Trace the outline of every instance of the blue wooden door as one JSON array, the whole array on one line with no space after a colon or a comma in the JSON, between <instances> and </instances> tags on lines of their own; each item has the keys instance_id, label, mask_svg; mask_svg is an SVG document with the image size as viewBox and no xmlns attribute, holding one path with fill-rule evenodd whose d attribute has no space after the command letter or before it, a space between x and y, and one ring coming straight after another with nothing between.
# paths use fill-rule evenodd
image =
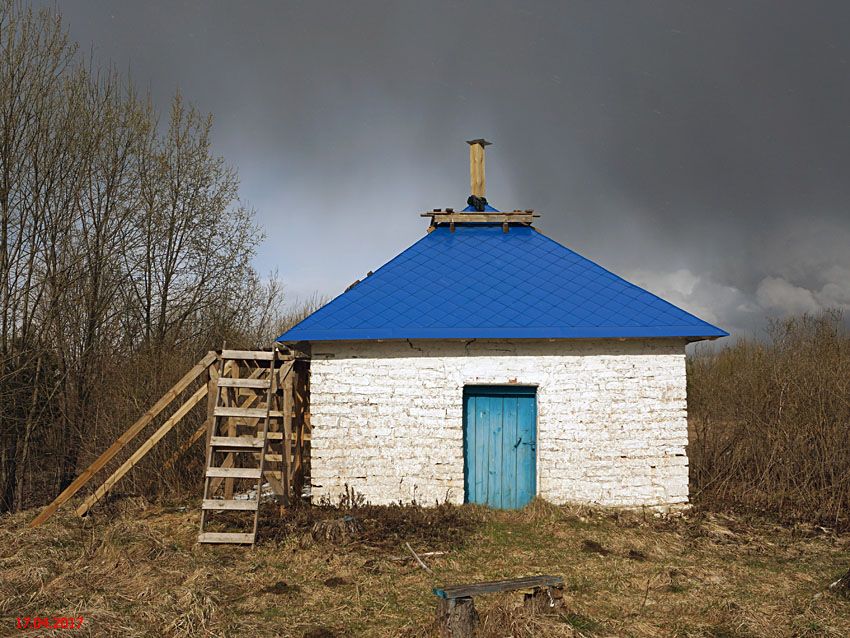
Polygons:
<instances>
[{"instance_id":1,"label":"blue wooden door","mask_svg":"<svg viewBox=\"0 0 850 638\"><path fill-rule=\"evenodd\" d=\"M471 503L484 504L495 508L514 509L522 507L532 500L536 492L536 405L535 388L510 386L467 386L464 390L464 448L465 470L465 501Z\"/></svg>"}]
</instances>

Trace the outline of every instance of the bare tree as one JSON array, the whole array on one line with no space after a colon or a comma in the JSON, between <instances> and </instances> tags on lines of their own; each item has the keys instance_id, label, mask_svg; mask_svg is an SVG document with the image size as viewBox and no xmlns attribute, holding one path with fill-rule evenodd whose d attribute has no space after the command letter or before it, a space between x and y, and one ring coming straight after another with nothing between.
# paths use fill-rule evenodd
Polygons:
<instances>
[{"instance_id":1,"label":"bare tree","mask_svg":"<svg viewBox=\"0 0 850 638\"><path fill-rule=\"evenodd\" d=\"M142 166L141 181L142 205L136 219L137 229L142 238L136 258L138 276L129 279L140 316L137 322L143 327L145 340L156 347L175 344L198 335L186 331L187 323L199 317L225 310L244 293L243 287L252 275L251 261L254 247L263 237L253 222L253 213L242 206L238 199L238 179L234 171L211 152L211 116L203 117L195 108L186 106L178 93L173 102L167 133L152 146L150 155Z\"/></svg>"},{"instance_id":2,"label":"bare tree","mask_svg":"<svg viewBox=\"0 0 850 638\"><path fill-rule=\"evenodd\" d=\"M250 264L256 244L263 239L250 210L239 202L237 173L211 150L212 121L176 94L165 129L160 129L154 107L115 73L79 56L55 11L34 12L16 0L0 0L0 403L0 512L14 509L26 501L41 501L74 479L79 465L105 439L115 438L125 419L179 376L198 353L216 344L225 334L232 344L251 341L276 321L280 286L262 283Z\"/></svg>"},{"instance_id":3,"label":"bare tree","mask_svg":"<svg viewBox=\"0 0 850 638\"><path fill-rule=\"evenodd\" d=\"M59 20L48 12L36 13L8 0L0 2L0 396L5 408L0 414L0 466L3 480L0 495L0 512L12 509L17 492L18 462L21 448L33 426L44 367L43 287L39 272L43 263L43 239L60 185L60 163L64 153L64 142L55 132L62 100L64 78L75 52Z\"/></svg>"}]
</instances>

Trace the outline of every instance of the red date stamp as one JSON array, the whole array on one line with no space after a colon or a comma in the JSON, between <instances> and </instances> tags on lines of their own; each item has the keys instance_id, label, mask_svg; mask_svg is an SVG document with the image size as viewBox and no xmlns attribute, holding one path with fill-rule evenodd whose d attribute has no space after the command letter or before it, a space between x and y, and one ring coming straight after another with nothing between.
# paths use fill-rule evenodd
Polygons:
<instances>
[{"instance_id":1,"label":"red date stamp","mask_svg":"<svg viewBox=\"0 0 850 638\"><path fill-rule=\"evenodd\" d=\"M83 625L84 621L84 617L17 617L16 627L20 630L47 629L80 629Z\"/></svg>"}]
</instances>

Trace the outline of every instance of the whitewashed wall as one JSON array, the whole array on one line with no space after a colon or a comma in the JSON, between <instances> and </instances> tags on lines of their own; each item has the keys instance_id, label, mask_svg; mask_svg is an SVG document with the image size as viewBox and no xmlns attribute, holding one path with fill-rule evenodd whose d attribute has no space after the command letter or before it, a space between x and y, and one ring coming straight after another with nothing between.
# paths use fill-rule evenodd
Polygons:
<instances>
[{"instance_id":1,"label":"whitewashed wall","mask_svg":"<svg viewBox=\"0 0 850 638\"><path fill-rule=\"evenodd\" d=\"M464 384L517 384L538 386L538 494L553 503L582 502L606 505L666 507L686 504L688 496L685 342L680 340L513 341L505 340L314 343L311 364L312 477L314 502L325 496L335 500L347 485L375 504L414 500L424 504L447 500L460 503L464 500L462 410Z\"/></svg>"}]
</instances>

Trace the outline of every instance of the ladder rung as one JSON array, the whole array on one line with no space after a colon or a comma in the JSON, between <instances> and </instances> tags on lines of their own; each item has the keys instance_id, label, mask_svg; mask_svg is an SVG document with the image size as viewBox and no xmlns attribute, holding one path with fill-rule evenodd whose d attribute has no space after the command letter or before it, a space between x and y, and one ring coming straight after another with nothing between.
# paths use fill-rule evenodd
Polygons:
<instances>
[{"instance_id":1,"label":"ladder rung","mask_svg":"<svg viewBox=\"0 0 850 638\"><path fill-rule=\"evenodd\" d=\"M219 499L204 499L202 503L202 509L207 510L246 510L253 511L258 508L259 502L255 499L229 499L225 500Z\"/></svg>"},{"instance_id":2,"label":"ladder rung","mask_svg":"<svg viewBox=\"0 0 850 638\"><path fill-rule=\"evenodd\" d=\"M260 418L266 418L266 408L250 408L228 407L215 407L214 416L231 417ZM269 410L269 418L279 418L283 416L283 412L276 410Z\"/></svg>"},{"instance_id":3,"label":"ladder rung","mask_svg":"<svg viewBox=\"0 0 850 638\"><path fill-rule=\"evenodd\" d=\"M283 432L276 432L268 431L266 437L269 440L283 440ZM213 439L234 438L238 439L249 438L255 438L253 437L220 437L212 437L211 440ZM261 436L257 438L262 442L262 438ZM236 448L240 445L236 444ZM310 439L305 438L306 441Z\"/></svg>"},{"instance_id":4,"label":"ladder rung","mask_svg":"<svg viewBox=\"0 0 850 638\"><path fill-rule=\"evenodd\" d=\"M255 541L255 537L253 533L235 533L231 532L227 533L219 532L203 532L198 535L198 543L228 543L251 544Z\"/></svg>"},{"instance_id":5,"label":"ladder rung","mask_svg":"<svg viewBox=\"0 0 850 638\"><path fill-rule=\"evenodd\" d=\"M218 378L218 387L225 387L249 388L260 389L268 389L270 386L270 381L266 379L234 378L223 377Z\"/></svg>"},{"instance_id":6,"label":"ladder rung","mask_svg":"<svg viewBox=\"0 0 850 638\"><path fill-rule=\"evenodd\" d=\"M266 454L265 456L265 460L271 462L282 462L283 460L283 455L281 454Z\"/></svg>"},{"instance_id":7,"label":"ladder rung","mask_svg":"<svg viewBox=\"0 0 850 638\"><path fill-rule=\"evenodd\" d=\"M208 467L207 469L206 476L212 478L234 478L255 479L259 479L261 475L261 472L259 468L235 468L213 467Z\"/></svg>"},{"instance_id":8,"label":"ladder rung","mask_svg":"<svg viewBox=\"0 0 850 638\"><path fill-rule=\"evenodd\" d=\"M223 350L220 355L222 359L228 360L258 360L271 361L274 357L274 353L269 351L254 351L232 350Z\"/></svg>"},{"instance_id":9,"label":"ladder rung","mask_svg":"<svg viewBox=\"0 0 850 638\"><path fill-rule=\"evenodd\" d=\"M214 447L226 447L250 449L261 448L263 447L263 439L254 437L242 437L214 436L210 438L210 445Z\"/></svg>"}]
</instances>

